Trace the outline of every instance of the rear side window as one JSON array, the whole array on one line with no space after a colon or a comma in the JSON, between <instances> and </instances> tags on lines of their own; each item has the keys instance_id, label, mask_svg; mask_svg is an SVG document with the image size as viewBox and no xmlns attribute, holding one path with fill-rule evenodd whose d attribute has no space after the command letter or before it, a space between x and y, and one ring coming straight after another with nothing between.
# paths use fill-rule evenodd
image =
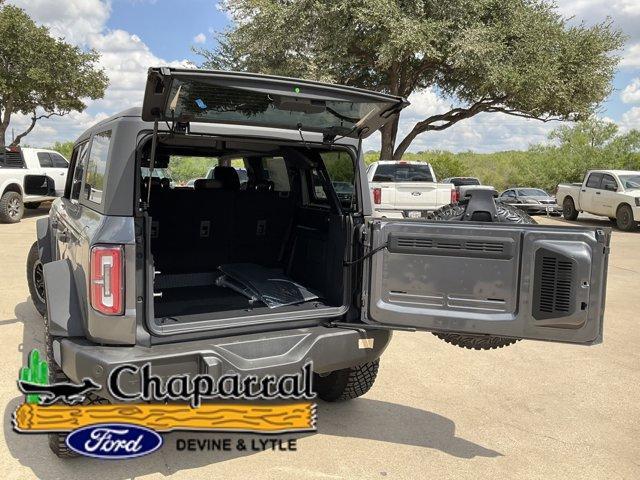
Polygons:
<instances>
[{"instance_id":1,"label":"rear side window","mask_svg":"<svg viewBox=\"0 0 640 480\"><path fill-rule=\"evenodd\" d=\"M52 168L53 166L52 160L50 154L47 152L38 152L37 155L40 167L43 168Z\"/></svg>"},{"instance_id":2,"label":"rear side window","mask_svg":"<svg viewBox=\"0 0 640 480\"><path fill-rule=\"evenodd\" d=\"M50 155L52 162L54 168L68 168L69 165L67 161L62 155L55 153L51 153L48 155Z\"/></svg>"},{"instance_id":3,"label":"rear side window","mask_svg":"<svg viewBox=\"0 0 640 480\"><path fill-rule=\"evenodd\" d=\"M610 175L605 174L602 179L601 188L607 190L613 191L617 190L617 183L615 179Z\"/></svg>"},{"instance_id":4,"label":"rear side window","mask_svg":"<svg viewBox=\"0 0 640 480\"><path fill-rule=\"evenodd\" d=\"M601 181L602 177L602 173L592 173L589 177L586 186L590 188L600 188Z\"/></svg>"},{"instance_id":5,"label":"rear side window","mask_svg":"<svg viewBox=\"0 0 640 480\"><path fill-rule=\"evenodd\" d=\"M373 182L434 182L431 172L431 170L428 164L414 164L399 163L395 164L379 164L373 178Z\"/></svg>"},{"instance_id":6,"label":"rear side window","mask_svg":"<svg viewBox=\"0 0 640 480\"><path fill-rule=\"evenodd\" d=\"M93 138L90 151L85 182L85 190L87 193L87 199L92 202L100 204L102 200L104 187L106 167L111 136L111 131L107 131L96 134Z\"/></svg>"}]
</instances>

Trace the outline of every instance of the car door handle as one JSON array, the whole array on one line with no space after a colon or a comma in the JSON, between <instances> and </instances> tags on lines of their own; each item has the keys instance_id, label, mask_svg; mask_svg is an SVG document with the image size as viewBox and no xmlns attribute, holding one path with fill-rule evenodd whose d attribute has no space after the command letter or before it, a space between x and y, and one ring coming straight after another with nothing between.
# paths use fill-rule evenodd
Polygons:
<instances>
[{"instance_id":1,"label":"car door handle","mask_svg":"<svg viewBox=\"0 0 640 480\"><path fill-rule=\"evenodd\" d=\"M68 232L65 228L64 230L61 230L58 235L58 241L62 242L63 243L67 243L69 240Z\"/></svg>"},{"instance_id":2,"label":"car door handle","mask_svg":"<svg viewBox=\"0 0 640 480\"><path fill-rule=\"evenodd\" d=\"M581 192L586 192L586 189L582 189Z\"/></svg>"},{"instance_id":3,"label":"car door handle","mask_svg":"<svg viewBox=\"0 0 640 480\"><path fill-rule=\"evenodd\" d=\"M594 193L596 193L596 195L600 195L602 193L598 191Z\"/></svg>"}]
</instances>

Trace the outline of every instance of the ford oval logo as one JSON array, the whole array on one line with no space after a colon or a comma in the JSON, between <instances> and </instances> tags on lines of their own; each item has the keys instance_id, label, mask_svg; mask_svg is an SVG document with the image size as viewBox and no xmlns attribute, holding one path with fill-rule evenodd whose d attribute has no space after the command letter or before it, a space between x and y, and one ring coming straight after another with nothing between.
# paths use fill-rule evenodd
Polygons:
<instances>
[{"instance_id":1,"label":"ford oval logo","mask_svg":"<svg viewBox=\"0 0 640 480\"><path fill-rule=\"evenodd\" d=\"M122 459L138 457L154 452L161 447L163 440L161 436L153 430L132 424L115 424L98 424L85 427L73 431L66 437L66 444L72 450L81 455L106 459Z\"/></svg>"}]
</instances>

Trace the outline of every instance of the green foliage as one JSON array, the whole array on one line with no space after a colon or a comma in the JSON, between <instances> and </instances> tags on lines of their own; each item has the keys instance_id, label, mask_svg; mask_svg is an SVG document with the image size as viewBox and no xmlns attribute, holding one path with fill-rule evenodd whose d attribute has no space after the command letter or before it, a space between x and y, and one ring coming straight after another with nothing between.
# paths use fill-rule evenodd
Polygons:
<instances>
[{"instance_id":1,"label":"green foliage","mask_svg":"<svg viewBox=\"0 0 640 480\"><path fill-rule=\"evenodd\" d=\"M48 149L57 151L61 154L68 160L70 160L73 149L74 142L72 141L62 142L56 141L52 146L48 147Z\"/></svg>"},{"instance_id":2,"label":"green foliage","mask_svg":"<svg viewBox=\"0 0 640 480\"><path fill-rule=\"evenodd\" d=\"M72 111L82 111L87 107L82 99L88 98L95 99L103 97L108 81L104 71L95 67L99 56L95 51L86 52L59 39L53 38L46 27L36 25L23 10L14 6L6 5L0 0L0 109L2 113L0 124L0 146L4 145L5 133L10 123L11 115L18 112L31 116L31 125L16 137L14 144L19 144L21 139L31 131L39 119L64 115Z\"/></svg>"},{"instance_id":3,"label":"green foliage","mask_svg":"<svg viewBox=\"0 0 640 480\"><path fill-rule=\"evenodd\" d=\"M19 379L31 383L43 385L48 383L48 366L46 360L41 360L39 351L36 349L32 349L28 358L28 366L20 368ZM28 394L26 397L26 403L35 404L39 403L40 395L36 394Z\"/></svg>"},{"instance_id":4,"label":"green foliage","mask_svg":"<svg viewBox=\"0 0 640 480\"><path fill-rule=\"evenodd\" d=\"M243 70L315 79L362 87L408 97L414 91L433 86L457 107L430 116L418 122L394 151L397 123L392 122L382 130L382 157L399 159L416 136L429 130L441 130L481 112L499 112L533 118L585 119L611 90L611 82L618 59L613 53L623 44L623 36L607 22L590 27L570 24L558 14L555 4L544 0L415 0L370 0L365 2L308 0L224 0L221 7L235 20L232 27L219 36L219 47L213 51L197 50L205 57L204 66L216 68Z\"/></svg>"},{"instance_id":5,"label":"green foliage","mask_svg":"<svg viewBox=\"0 0 640 480\"><path fill-rule=\"evenodd\" d=\"M172 180L179 184L185 183L191 179L198 178L205 178L209 170L217 165L217 158L197 157L178 157L176 156L171 158L168 170L169 175Z\"/></svg>"}]
</instances>

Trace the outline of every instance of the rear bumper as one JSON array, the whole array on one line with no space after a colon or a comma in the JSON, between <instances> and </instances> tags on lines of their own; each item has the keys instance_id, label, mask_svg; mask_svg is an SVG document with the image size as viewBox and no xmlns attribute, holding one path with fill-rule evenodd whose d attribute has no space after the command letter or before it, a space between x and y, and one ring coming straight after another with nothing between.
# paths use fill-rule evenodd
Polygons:
<instances>
[{"instance_id":1,"label":"rear bumper","mask_svg":"<svg viewBox=\"0 0 640 480\"><path fill-rule=\"evenodd\" d=\"M164 378L174 374L196 374L207 373L215 377L232 372L242 375L279 375L299 372L306 363L313 362L313 370L318 373L325 373L372 361L379 357L388 345L392 333L386 330L372 330L361 332L352 329L321 327L317 327L169 344L155 345L151 347L99 346L86 340L65 338L54 342L54 350L65 374L77 383L87 376L104 386L111 371L118 366L125 364L140 366L149 363L154 374ZM373 339L373 348L363 348L370 346L360 340ZM106 398L111 398L104 388L98 394ZM132 384L137 385L137 379L131 378Z\"/></svg>"}]
</instances>

